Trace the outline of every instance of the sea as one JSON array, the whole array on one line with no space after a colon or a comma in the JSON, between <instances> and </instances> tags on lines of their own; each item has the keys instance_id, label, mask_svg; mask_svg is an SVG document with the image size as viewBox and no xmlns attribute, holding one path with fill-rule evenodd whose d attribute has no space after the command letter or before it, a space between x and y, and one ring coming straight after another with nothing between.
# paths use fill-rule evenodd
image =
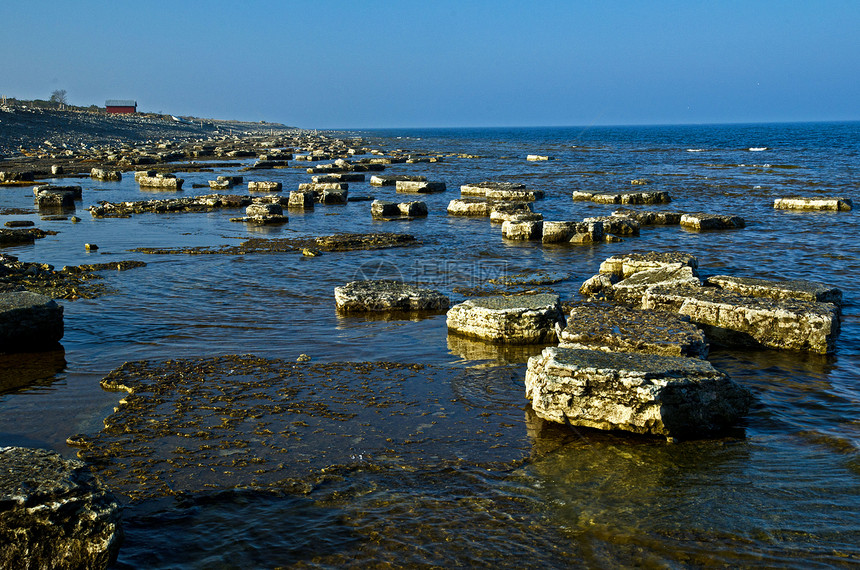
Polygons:
<instances>
[{"instance_id":1,"label":"sea","mask_svg":"<svg viewBox=\"0 0 860 570\"><path fill-rule=\"evenodd\" d=\"M282 468L307 480L306 486L250 485L238 471L210 472L206 487L194 488L194 469L177 490L124 503L124 542L114 568L543 567L832 567L860 565L860 251L858 212L799 212L773 209L774 198L796 196L840 196L860 204L860 122L825 123L523 128L396 129L332 132L336 137L362 137L367 147L443 157L435 163L393 164L383 174L412 174L447 183L447 191L415 197L364 182L349 182L349 196L427 203L429 216L405 221L374 221L367 200L289 213L289 224L265 227L229 221L237 212L138 214L122 219L93 219L85 208L100 201L144 200L211 193L191 186L224 174L282 182L286 192L311 179L304 167L246 172L237 167L185 173L181 193L141 191L130 175L117 182L60 180L84 185L77 222L41 219L37 213L0 215L0 221L27 219L58 234L1 252L55 267L126 260L144 261L144 268L102 272L108 295L65 302L65 333L60 351L1 357L0 445L40 447L74 458L78 450L65 444L71 434L98 434L124 394L101 389L99 380L126 362L145 361L155 366L238 354L330 370L298 396L321 406L346 391L361 395L337 401L350 414L324 421L307 406L306 422L320 426L315 437L284 439ZM548 424L532 414L524 395L525 362L543 347L502 347L448 336L445 314L375 318L337 314L332 290L354 279L397 279L441 290L455 302L514 283L576 301L579 287L611 255L679 250L697 256L700 274L817 281L840 288L843 294L841 333L833 354L711 347L709 362L754 393L755 404L736 429L712 438L676 441ZM573 246L506 240L487 218L450 217L445 210L462 185L486 180L519 182L546 194L532 206L549 221L608 215L618 206L571 200L572 191L665 190L672 203L635 209L737 215L746 221L744 229L695 232L675 226L649 226L617 243ZM339 233L398 232L416 236L417 247L304 255L297 251L199 254L250 239L305 238ZM1 208L34 208L31 188L0 189ZM357 363L376 363L373 374L356 373ZM253 442L241 451L252 458L259 451ZM527 162L528 154L546 155L552 160ZM404 365L422 372L403 376Z\"/></svg>"}]
</instances>

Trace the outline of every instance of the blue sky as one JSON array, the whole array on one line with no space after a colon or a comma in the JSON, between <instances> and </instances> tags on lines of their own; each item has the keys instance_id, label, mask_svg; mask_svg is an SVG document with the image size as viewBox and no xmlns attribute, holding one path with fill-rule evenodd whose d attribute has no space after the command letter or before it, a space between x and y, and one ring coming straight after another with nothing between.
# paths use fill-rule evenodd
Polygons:
<instances>
[{"instance_id":1,"label":"blue sky","mask_svg":"<svg viewBox=\"0 0 860 570\"><path fill-rule=\"evenodd\" d=\"M203 117L274 121L306 128L585 125L860 120L860 0L774 1L575 1L561 2L453 1L391 2L351 0L159 2L3 0L0 4L0 95L47 99L54 89L65 89L70 104L104 104L105 99L136 99L140 110Z\"/></svg>"}]
</instances>

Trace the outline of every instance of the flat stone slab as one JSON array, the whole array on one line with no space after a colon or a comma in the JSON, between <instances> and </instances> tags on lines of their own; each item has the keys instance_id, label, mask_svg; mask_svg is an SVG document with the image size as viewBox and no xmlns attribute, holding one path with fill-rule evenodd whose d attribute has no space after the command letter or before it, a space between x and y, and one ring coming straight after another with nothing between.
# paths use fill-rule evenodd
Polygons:
<instances>
[{"instance_id":1,"label":"flat stone slab","mask_svg":"<svg viewBox=\"0 0 860 570\"><path fill-rule=\"evenodd\" d=\"M70 193L77 200L82 200L82 187L79 185L40 185L33 188L33 192L34 196L49 194L63 194Z\"/></svg>"},{"instance_id":2,"label":"flat stone slab","mask_svg":"<svg viewBox=\"0 0 860 570\"><path fill-rule=\"evenodd\" d=\"M546 196L542 190L514 190L488 189L485 194L485 197L490 200L519 201L533 201L542 199Z\"/></svg>"},{"instance_id":3,"label":"flat stone slab","mask_svg":"<svg viewBox=\"0 0 860 570\"><path fill-rule=\"evenodd\" d=\"M0 568L106 568L116 560L122 538L120 505L105 489L91 472L89 467L81 461L64 459L55 453L44 450L15 447L0 447Z\"/></svg>"},{"instance_id":4,"label":"flat stone slab","mask_svg":"<svg viewBox=\"0 0 860 570\"><path fill-rule=\"evenodd\" d=\"M282 192L282 182L266 181L248 181L248 192Z\"/></svg>"},{"instance_id":5,"label":"flat stone slab","mask_svg":"<svg viewBox=\"0 0 860 570\"><path fill-rule=\"evenodd\" d=\"M543 225L541 238L543 243L560 243L589 244L600 243L604 241L604 226L602 222L589 222L585 221L581 222L563 221L544 221Z\"/></svg>"},{"instance_id":6,"label":"flat stone slab","mask_svg":"<svg viewBox=\"0 0 860 570\"><path fill-rule=\"evenodd\" d=\"M298 187L298 191L303 192L321 192L329 190L349 190L349 186L348 183L342 182L322 182L320 183L301 183Z\"/></svg>"},{"instance_id":7,"label":"flat stone slab","mask_svg":"<svg viewBox=\"0 0 860 570\"><path fill-rule=\"evenodd\" d=\"M566 328L557 330L560 347L615 352L626 352L704 358L708 355L707 339L701 329L690 323L688 318L675 314L656 311L645 311L607 304L583 303L573 307L568 318Z\"/></svg>"},{"instance_id":8,"label":"flat stone slab","mask_svg":"<svg viewBox=\"0 0 860 570\"><path fill-rule=\"evenodd\" d=\"M421 201L415 201L400 203L374 200L371 205L371 214L374 219L385 220L411 219L417 217L426 217L428 214L428 209L425 202Z\"/></svg>"},{"instance_id":9,"label":"flat stone slab","mask_svg":"<svg viewBox=\"0 0 860 570\"><path fill-rule=\"evenodd\" d=\"M701 213L687 213L682 215L680 225L685 228L698 231L707 230L741 229L745 227L745 222L743 218L739 216L721 215Z\"/></svg>"},{"instance_id":10,"label":"flat stone slab","mask_svg":"<svg viewBox=\"0 0 860 570\"><path fill-rule=\"evenodd\" d=\"M90 173L90 177L97 180L102 181L120 181L122 178L122 172L118 170L114 170L98 168L92 168Z\"/></svg>"},{"instance_id":11,"label":"flat stone slab","mask_svg":"<svg viewBox=\"0 0 860 570\"><path fill-rule=\"evenodd\" d=\"M662 211L649 211L637 210L626 208L614 210L612 216L617 216L626 217L634 220L642 226L653 225L679 225L682 215L680 212Z\"/></svg>"},{"instance_id":12,"label":"flat stone slab","mask_svg":"<svg viewBox=\"0 0 860 570\"><path fill-rule=\"evenodd\" d=\"M55 345L64 335L63 307L47 296L25 291L9 291L0 293L0 352L38 351Z\"/></svg>"},{"instance_id":13,"label":"flat stone slab","mask_svg":"<svg viewBox=\"0 0 860 570\"><path fill-rule=\"evenodd\" d=\"M542 239L543 229L543 221L539 220L523 220L516 218L503 222L501 230L504 238L512 240L538 240Z\"/></svg>"},{"instance_id":14,"label":"flat stone slab","mask_svg":"<svg viewBox=\"0 0 860 570\"><path fill-rule=\"evenodd\" d=\"M463 196L486 196L487 190L508 191L522 191L526 190L525 184L508 182L482 181L484 182L461 185L460 189Z\"/></svg>"},{"instance_id":15,"label":"flat stone slab","mask_svg":"<svg viewBox=\"0 0 860 570\"><path fill-rule=\"evenodd\" d=\"M423 176L403 175L373 175L370 179L370 185L377 186L396 186L396 181L403 181L424 182L428 180Z\"/></svg>"},{"instance_id":16,"label":"flat stone slab","mask_svg":"<svg viewBox=\"0 0 860 570\"><path fill-rule=\"evenodd\" d=\"M310 210L314 209L315 199L314 193L310 191L291 191L288 200L288 209L306 210Z\"/></svg>"},{"instance_id":17,"label":"flat stone slab","mask_svg":"<svg viewBox=\"0 0 860 570\"><path fill-rule=\"evenodd\" d=\"M652 251L644 253L629 253L612 256L600 264L599 272L603 274L614 274L624 278L628 277L639 271L666 267L671 268L676 268L687 265L697 272L699 262L695 256L682 252L656 252Z\"/></svg>"},{"instance_id":18,"label":"flat stone slab","mask_svg":"<svg viewBox=\"0 0 860 570\"><path fill-rule=\"evenodd\" d=\"M547 155L542 155L530 154L526 156L526 160L531 162L544 161L548 161L552 159L553 158Z\"/></svg>"},{"instance_id":19,"label":"flat stone slab","mask_svg":"<svg viewBox=\"0 0 860 570\"><path fill-rule=\"evenodd\" d=\"M753 278L720 275L707 278L705 283L719 288L746 296L768 298L777 300L794 299L816 302L832 303L838 305L842 305L842 291L837 288L821 283L804 280L769 280Z\"/></svg>"},{"instance_id":20,"label":"flat stone slab","mask_svg":"<svg viewBox=\"0 0 860 570\"><path fill-rule=\"evenodd\" d=\"M640 235L640 231L641 225L635 219L625 216L605 216L585 218L583 221L589 223L602 223L604 234L611 234L621 236L636 236Z\"/></svg>"},{"instance_id":21,"label":"flat stone slab","mask_svg":"<svg viewBox=\"0 0 860 570\"><path fill-rule=\"evenodd\" d=\"M774 200L774 209L825 211L849 211L853 209L853 204L852 200L840 197L788 197L784 198L779 198Z\"/></svg>"},{"instance_id":22,"label":"flat stone slab","mask_svg":"<svg viewBox=\"0 0 860 570\"><path fill-rule=\"evenodd\" d=\"M793 350L825 354L833 351L840 327L838 306L830 303L820 303L793 299L777 300L766 298L749 297L714 287L682 288L656 286L648 288L642 299L642 308L667 311L688 316L693 323L703 328L709 339L722 345Z\"/></svg>"},{"instance_id":23,"label":"flat stone slab","mask_svg":"<svg viewBox=\"0 0 860 570\"><path fill-rule=\"evenodd\" d=\"M344 312L414 311L439 311L447 309L450 303L449 298L439 291L390 280L363 280L350 282L334 290L337 309Z\"/></svg>"},{"instance_id":24,"label":"flat stone slab","mask_svg":"<svg viewBox=\"0 0 860 570\"><path fill-rule=\"evenodd\" d=\"M491 207L490 203L484 198L473 197L467 198L454 199L450 201L447 207L447 215L469 217L487 217L490 215Z\"/></svg>"},{"instance_id":25,"label":"flat stone slab","mask_svg":"<svg viewBox=\"0 0 860 570\"><path fill-rule=\"evenodd\" d=\"M502 344L534 344L554 341L556 337L555 323L564 323L564 315L557 295L549 294L527 294L523 295L481 297L470 299L451 308L447 314L447 327L450 332L473 338L478 338Z\"/></svg>"},{"instance_id":26,"label":"flat stone slab","mask_svg":"<svg viewBox=\"0 0 860 570\"><path fill-rule=\"evenodd\" d=\"M752 394L703 359L628 353L608 353L600 351L547 347L540 355L530 359L525 377L526 397L537 415L549 421L605 430L618 430L671 437L693 437L718 432L734 424L746 414L752 401Z\"/></svg>"},{"instance_id":27,"label":"flat stone slab","mask_svg":"<svg viewBox=\"0 0 860 570\"><path fill-rule=\"evenodd\" d=\"M442 192L446 190L446 184L443 182L419 181L402 180L400 181L396 181L395 186L397 192L412 193L429 193Z\"/></svg>"},{"instance_id":28,"label":"flat stone slab","mask_svg":"<svg viewBox=\"0 0 860 570\"><path fill-rule=\"evenodd\" d=\"M135 179L138 183L140 187L164 189L169 190L181 190L184 182L184 179L171 176L137 176L136 174ZM210 181L210 188L212 185L212 181Z\"/></svg>"},{"instance_id":29,"label":"flat stone slab","mask_svg":"<svg viewBox=\"0 0 860 570\"><path fill-rule=\"evenodd\" d=\"M667 191L624 191L609 193L593 191L574 191L571 198L575 201L590 201L603 204L622 204L626 205L649 204L656 204L669 203L672 199Z\"/></svg>"},{"instance_id":30,"label":"flat stone slab","mask_svg":"<svg viewBox=\"0 0 860 570\"><path fill-rule=\"evenodd\" d=\"M360 182L365 180L365 174L361 173L334 173L330 174L312 176L312 181L315 183L344 182Z\"/></svg>"},{"instance_id":31,"label":"flat stone slab","mask_svg":"<svg viewBox=\"0 0 860 570\"><path fill-rule=\"evenodd\" d=\"M543 219L541 214L533 212L530 202L496 202L491 204L489 215L491 223L501 223L514 220L523 221L538 221ZM525 218L517 217L522 215L531 216Z\"/></svg>"}]
</instances>

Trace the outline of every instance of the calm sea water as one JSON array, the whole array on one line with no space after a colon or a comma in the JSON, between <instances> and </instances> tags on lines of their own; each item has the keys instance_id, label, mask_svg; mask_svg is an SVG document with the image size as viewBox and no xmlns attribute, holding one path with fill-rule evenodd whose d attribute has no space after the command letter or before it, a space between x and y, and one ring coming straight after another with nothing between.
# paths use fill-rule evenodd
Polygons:
<instances>
[{"instance_id":1,"label":"calm sea water","mask_svg":"<svg viewBox=\"0 0 860 570\"><path fill-rule=\"evenodd\" d=\"M305 352L317 363L370 360L432 364L450 371L452 387L479 412L489 408L510 418L500 437L507 445L490 453L483 440L464 438L434 454L392 470L368 450L346 474L304 494L226 489L128 505L125 514L127 536L118 568L220 568L375 565L506 566L651 566L754 565L806 567L860 564L860 272L857 213L799 213L773 210L773 198L796 195L845 196L860 206L860 123L661 127L389 130L358 132L380 148L474 155L479 158L449 157L439 164L391 165L385 173L422 174L449 185L446 193L425 196L431 216L410 222L372 222L367 202L318 207L278 228L253 228L228 221L236 212L138 216L97 221L80 211L82 222L40 221L38 215L0 217L29 220L60 233L31 245L4 249L22 259L61 266L139 258L148 267L104 276L116 293L96 299L65 302L64 353L3 361L4 374L31 377L31 384L0 395L0 444L46 447L74 457L64 442L69 434L98 431L120 396L100 390L98 380L127 360L205 357L239 352L290 360ZM337 316L332 289L356 277L394 277L435 286L460 302L461 290L504 275L550 273L561 280L551 286L566 300L611 254L679 250L698 255L701 273L821 281L842 288L845 300L841 335L835 355L825 356L769 351L713 350L710 362L756 393L757 403L734 437L669 444L651 439L542 425L525 408L522 380L529 351L505 351L447 338L444 314L414 321ZM448 217L444 209L461 184L485 180L520 181L547 194L535 207L546 219L571 220L610 213L614 207L570 200L573 189L628 190L633 178L645 178L674 197L666 209L742 215L748 223L744 230L696 233L673 227L650 227L621 243L574 248L506 241L488 220ZM326 254L308 259L294 253L236 256L130 253L135 247L183 247L234 244L249 237L295 237L339 232L403 231L422 240L420 248ZM171 197L169 193L143 193L129 176L121 182L84 182L84 203ZM245 178L282 181L287 191L310 179L300 168L253 173ZM33 207L30 188L0 189L1 207ZM396 200L395 191L350 182L350 193ZM190 186L231 170L187 174L184 195L209 193ZM525 162L527 153L553 156L549 162ZM101 246L97 254L84 251L86 241Z\"/></svg>"}]
</instances>

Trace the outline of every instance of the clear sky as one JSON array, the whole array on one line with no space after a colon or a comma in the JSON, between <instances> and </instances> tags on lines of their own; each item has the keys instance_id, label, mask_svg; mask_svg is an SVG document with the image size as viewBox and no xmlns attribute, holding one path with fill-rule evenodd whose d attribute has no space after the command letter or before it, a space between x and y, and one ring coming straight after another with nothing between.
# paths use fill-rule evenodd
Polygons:
<instances>
[{"instance_id":1,"label":"clear sky","mask_svg":"<svg viewBox=\"0 0 860 570\"><path fill-rule=\"evenodd\" d=\"M135 99L141 111L282 123L307 128L583 125L860 120L860 0L718 0L472 1L425 0L420 2L359 0L245 1L78 1L0 0L0 95L47 99L54 89L65 89L70 104L103 106L106 99Z\"/></svg>"}]
</instances>

